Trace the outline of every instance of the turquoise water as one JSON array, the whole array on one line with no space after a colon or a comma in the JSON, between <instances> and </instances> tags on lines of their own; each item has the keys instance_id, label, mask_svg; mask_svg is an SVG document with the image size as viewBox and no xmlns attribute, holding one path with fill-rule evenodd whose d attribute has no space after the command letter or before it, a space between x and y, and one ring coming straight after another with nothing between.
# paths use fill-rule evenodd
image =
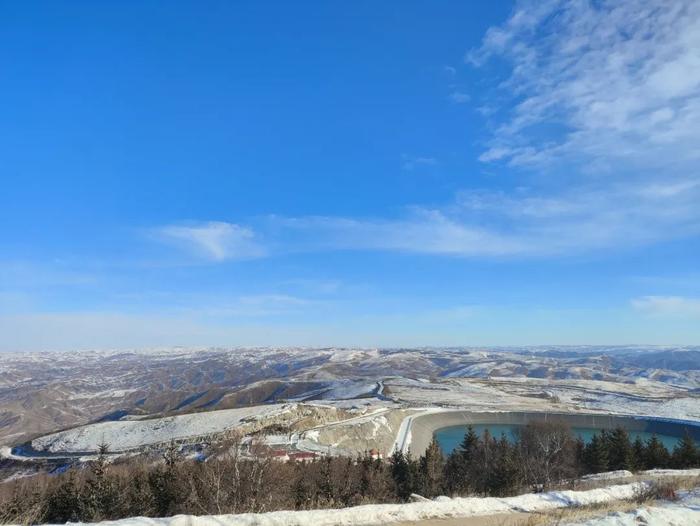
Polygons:
<instances>
[{"instance_id":1,"label":"turquoise water","mask_svg":"<svg viewBox=\"0 0 700 526\"><path fill-rule=\"evenodd\" d=\"M466 432L467 427L463 425L441 428L435 432L435 436L442 449L445 454L451 453L461 442ZM509 424L475 424L471 426L480 437L487 428L494 437L499 438L504 434L509 441L515 441L520 426ZM585 442L589 442L594 433L600 433L601 429L597 428L579 428L575 427L571 429L575 435L580 436ZM656 434L657 438L671 451L675 446L680 438L667 435ZM645 441L652 437L653 433L642 431L628 431L631 441L634 441L638 437Z\"/></svg>"}]
</instances>

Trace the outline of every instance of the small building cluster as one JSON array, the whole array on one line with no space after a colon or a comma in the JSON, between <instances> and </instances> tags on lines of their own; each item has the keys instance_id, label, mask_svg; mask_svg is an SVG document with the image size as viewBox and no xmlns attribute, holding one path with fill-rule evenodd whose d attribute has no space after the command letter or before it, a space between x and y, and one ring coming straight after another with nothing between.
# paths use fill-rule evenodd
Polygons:
<instances>
[{"instance_id":1,"label":"small building cluster","mask_svg":"<svg viewBox=\"0 0 700 526\"><path fill-rule=\"evenodd\" d=\"M270 451L269 456L273 459L282 462L292 461L297 462L308 462L312 461L320 456L313 452L291 451L280 449Z\"/></svg>"}]
</instances>

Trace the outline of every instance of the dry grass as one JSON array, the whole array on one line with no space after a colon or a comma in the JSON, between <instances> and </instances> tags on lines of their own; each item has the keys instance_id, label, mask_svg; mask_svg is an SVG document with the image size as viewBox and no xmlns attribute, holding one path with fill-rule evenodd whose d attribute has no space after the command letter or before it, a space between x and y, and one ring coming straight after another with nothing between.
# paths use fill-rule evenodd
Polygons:
<instances>
[{"instance_id":1,"label":"dry grass","mask_svg":"<svg viewBox=\"0 0 700 526\"><path fill-rule=\"evenodd\" d=\"M661 500L670 501L677 500L677 490L694 488L700 486L700 477L676 477L661 479L642 489L631 499L608 502L594 505L558 509L532 515L522 522L522 526L555 526L571 522L583 521L588 519L606 516L612 513L627 512L637 509L642 505Z\"/></svg>"},{"instance_id":2,"label":"dry grass","mask_svg":"<svg viewBox=\"0 0 700 526\"><path fill-rule=\"evenodd\" d=\"M630 511L639 507L637 502L623 500L594 505L559 509L532 515L525 520L522 524L524 526L555 526L571 522L582 521L592 518L605 516L612 513Z\"/></svg>"}]
</instances>

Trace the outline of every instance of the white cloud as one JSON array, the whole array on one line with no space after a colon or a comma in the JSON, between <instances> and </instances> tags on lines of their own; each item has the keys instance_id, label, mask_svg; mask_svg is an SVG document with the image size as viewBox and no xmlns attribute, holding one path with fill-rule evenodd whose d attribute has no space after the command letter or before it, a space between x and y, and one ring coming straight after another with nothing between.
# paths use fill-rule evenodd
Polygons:
<instances>
[{"instance_id":1,"label":"white cloud","mask_svg":"<svg viewBox=\"0 0 700 526\"><path fill-rule=\"evenodd\" d=\"M470 95L466 93L459 91L454 91L449 95L449 99L453 102L457 104L463 104L470 101L471 99Z\"/></svg>"},{"instance_id":2,"label":"white cloud","mask_svg":"<svg viewBox=\"0 0 700 526\"><path fill-rule=\"evenodd\" d=\"M519 252L523 248L515 245L520 242L500 236L496 233L487 231L455 221L438 210L427 210L417 209L408 217L395 220L365 220L331 217L277 218L281 227L299 242L291 250L313 251L332 250L348 250L395 251L399 252L469 256L492 256L505 255Z\"/></svg>"},{"instance_id":3,"label":"white cloud","mask_svg":"<svg viewBox=\"0 0 700 526\"><path fill-rule=\"evenodd\" d=\"M155 232L158 238L164 241L176 244L205 258L215 261L222 261L232 259L245 259L265 256L265 250L255 239L254 232L249 228L231 223L216 221L212 221L189 226L177 225L170 225L158 228Z\"/></svg>"},{"instance_id":4,"label":"white cloud","mask_svg":"<svg viewBox=\"0 0 700 526\"><path fill-rule=\"evenodd\" d=\"M491 161L505 158L513 165L540 166L559 160L576 161L594 166L597 157L626 161L638 166L662 166L667 163L696 162L700 156L700 145L696 138L700 130L700 3L693 0L630 2L583 2L562 0L543 2L520 2L504 25L488 29L481 47L468 53L468 61L481 66L494 56L502 56L512 64L510 75L501 86L514 97L515 104L507 119L496 123L497 130L482 160ZM540 128L543 124L560 126L562 133L553 135Z\"/></svg>"},{"instance_id":5,"label":"white cloud","mask_svg":"<svg viewBox=\"0 0 700 526\"><path fill-rule=\"evenodd\" d=\"M700 298L690 298L678 296L644 296L644 297L633 299L631 303L634 308L649 315L667 317L700 318Z\"/></svg>"},{"instance_id":6,"label":"white cloud","mask_svg":"<svg viewBox=\"0 0 700 526\"><path fill-rule=\"evenodd\" d=\"M295 252L320 252L332 250L385 251L466 257L542 257L576 254L599 250L643 246L660 241L700 235L700 178L693 180L641 183L631 186L622 181L598 185L578 186L566 191L545 191L523 188L509 192L461 191L454 202L438 208L412 207L396 218L358 218L323 216L281 217L272 215L256 226L270 245L263 247L246 237L226 236L212 235L207 228L203 241L199 231L193 236L187 231L188 248L206 249L206 255L214 261ZM227 223L206 223L220 225Z\"/></svg>"},{"instance_id":7,"label":"white cloud","mask_svg":"<svg viewBox=\"0 0 700 526\"><path fill-rule=\"evenodd\" d=\"M697 236L700 232L700 170L700 5L694 0L633 2L587 2L553 0L518 2L508 21L487 31L480 47L467 53L467 62L477 67L486 66L492 57L504 58L511 68L485 106L501 108L485 114L493 131L479 159L485 163L500 163L530 170L518 172L531 183L530 192L462 197L464 204L490 214L497 224L511 225L510 234L529 237L536 245L558 251L640 245L666 239Z\"/></svg>"}]
</instances>

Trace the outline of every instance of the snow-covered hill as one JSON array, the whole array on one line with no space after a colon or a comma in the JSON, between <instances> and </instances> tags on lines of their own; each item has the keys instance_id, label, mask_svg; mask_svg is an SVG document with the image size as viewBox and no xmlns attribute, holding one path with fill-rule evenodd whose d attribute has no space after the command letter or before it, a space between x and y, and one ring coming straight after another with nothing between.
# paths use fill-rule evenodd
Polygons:
<instances>
[{"instance_id":1,"label":"snow-covered hill","mask_svg":"<svg viewBox=\"0 0 700 526\"><path fill-rule=\"evenodd\" d=\"M321 400L351 406L389 398L403 405L463 405L465 400L509 400L517 406L556 406L558 400L565 407L574 405L599 411L611 407L632 408L639 413L696 417L692 414L700 388L700 348L624 347L540 347L536 348L306 349L293 348L167 349L125 352L96 351L92 352L4 355L0 365L0 444L14 444L52 432L97 421L162 416L298 401Z\"/></svg>"}]
</instances>

